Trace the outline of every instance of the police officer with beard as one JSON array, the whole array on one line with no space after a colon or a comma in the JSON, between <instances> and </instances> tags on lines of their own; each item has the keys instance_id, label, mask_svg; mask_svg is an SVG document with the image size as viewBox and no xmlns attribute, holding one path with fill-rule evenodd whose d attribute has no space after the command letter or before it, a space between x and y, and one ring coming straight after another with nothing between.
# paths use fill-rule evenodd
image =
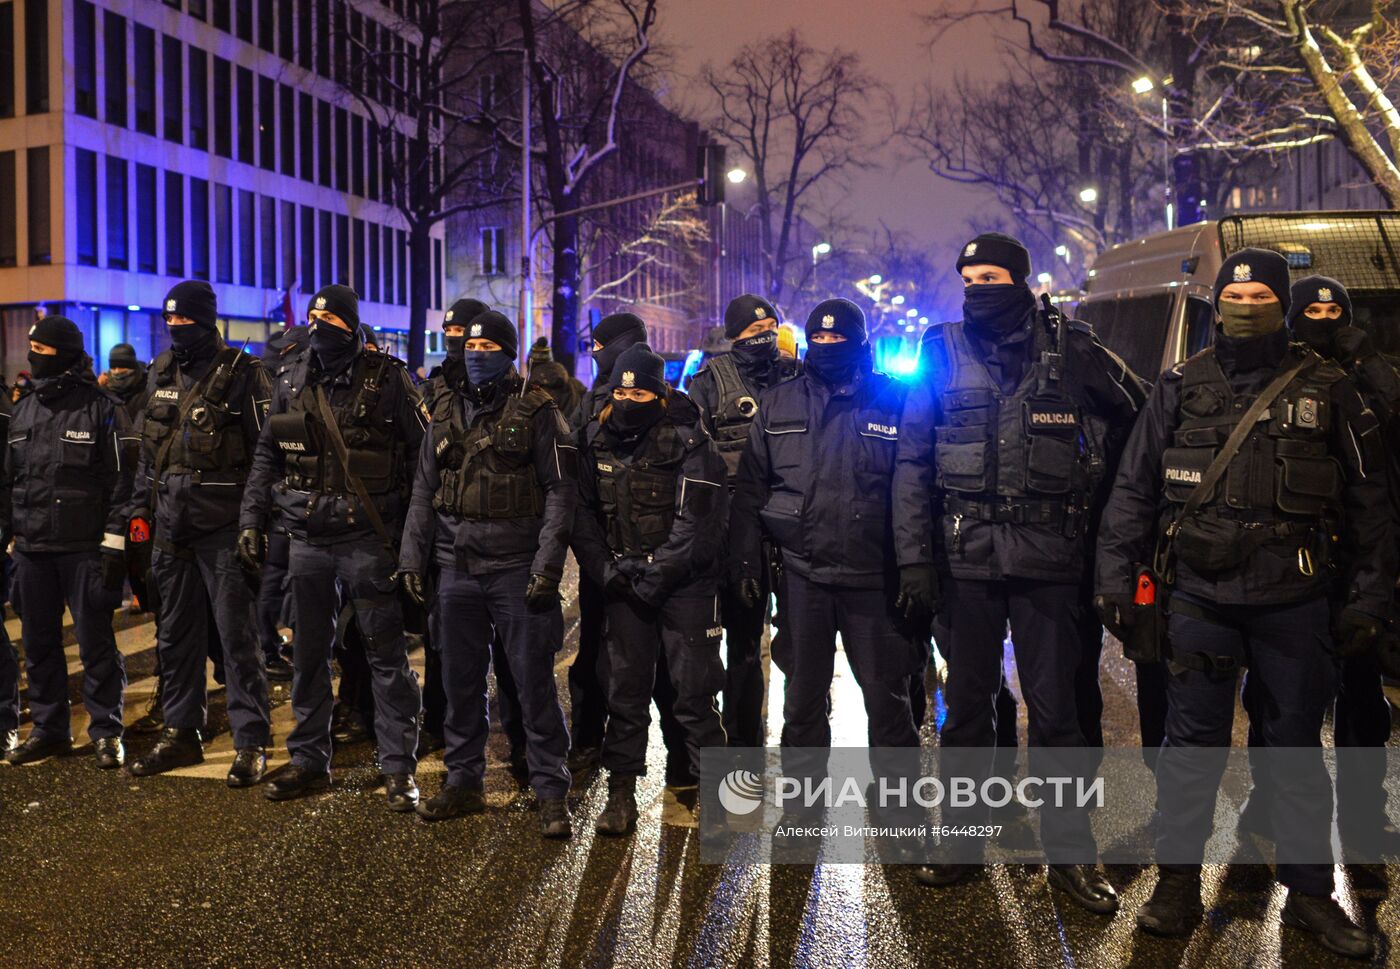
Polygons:
<instances>
[{"instance_id":1,"label":"police officer with beard","mask_svg":"<svg viewBox=\"0 0 1400 969\"><path fill-rule=\"evenodd\" d=\"M264 560L270 507L273 503L292 536L289 558L290 585L299 625L294 643L292 701L298 724L287 740L292 762L268 784L266 797L284 801L326 788L330 784L332 695L331 648L340 590L350 602L364 637L374 681L377 739L388 804L393 811L412 811L419 799L415 776L420 690L408 663L402 611L394 579L397 566L396 540L409 489L408 455L417 454L427 425L425 411L404 366L387 355L365 350L360 340L357 294L347 286L329 285L310 301L310 348L281 371L273 391L271 414L260 437L242 506L238 549L246 567L255 572Z\"/></svg>"},{"instance_id":2,"label":"police officer with beard","mask_svg":"<svg viewBox=\"0 0 1400 969\"><path fill-rule=\"evenodd\" d=\"M1082 611L1090 606L1080 591L1092 551L1088 518L1106 470L1122 447L1143 398L1140 382L1083 326L1041 312L1027 283L1031 259L1019 240L988 232L967 243L956 262L965 286L964 321L939 325L928 341L927 379L915 386L905 412L895 489L895 528L904 597L933 607L942 585L950 645L946 694L948 713L940 738L945 777L965 771L984 778L994 765L985 754L997 741L996 697L1003 686L1003 645L1009 620L1020 679L1029 712L1029 745L1037 749L1085 747L1077 712L1074 678L1082 656ZM1050 883L1092 913L1111 914L1118 905L1115 890L1093 862L1097 847L1084 810L1046 805L1039 814ZM969 837L948 855L952 862L923 867L915 873L923 884L946 887L980 871L984 841ZM986 805L942 812L944 825L984 825Z\"/></svg>"},{"instance_id":3,"label":"police officer with beard","mask_svg":"<svg viewBox=\"0 0 1400 969\"><path fill-rule=\"evenodd\" d=\"M581 569L606 590L607 627L603 678L607 693L608 717L601 762L609 772L609 799L596 825L599 833L619 837L633 832L637 819L635 781L645 773L649 709L658 678L665 676L672 686L674 715L682 727L690 774L698 776L700 749L727 743L714 698L723 685L717 596L727 510L724 463L698 421L696 406L666 385L664 361L645 344L633 344L616 359L609 380L612 398L588 428L581 454L575 545Z\"/></svg>"},{"instance_id":4,"label":"police officer with beard","mask_svg":"<svg viewBox=\"0 0 1400 969\"><path fill-rule=\"evenodd\" d=\"M1336 688L1336 653L1358 656L1374 643L1394 587L1392 507L1388 501L1379 426L1344 371L1300 344L1290 344L1284 321L1290 295L1287 261L1272 250L1242 249L1225 261L1214 285L1220 324L1214 345L1164 374L1155 385L1122 459L1100 533L1096 581L1104 624L1121 636L1142 618L1132 601L1140 563L1156 562L1167 594L1169 679L1166 742L1157 762L1158 857L1202 859L1225 761L1195 750L1230 746L1238 669L1247 664L1253 689L1268 700L1246 705L1267 747L1320 748L1320 729ZM1279 880L1289 889L1281 921L1317 935L1327 948L1350 957L1369 958L1374 942L1331 898L1331 786L1320 754L1311 762L1295 757L1288 770L1270 777ZM1138 913L1138 927L1155 934L1187 935L1202 917L1200 866L1162 862L1153 896ZM1340 536L1346 569L1335 620L1331 614L1333 536Z\"/></svg>"},{"instance_id":5,"label":"police officer with beard","mask_svg":"<svg viewBox=\"0 0 1400 969\"><path fill-rule=\"evenodd\" d=\"M218 331L218 306L210 284L188 279L167 292L164 305L171 346L152 363L132 517L156 522L150 572L160 590L160 613L156 628L165 728L152 750L131 763L132 776L145 777L204 761L200 737L209 710L204 678L210 638L217 635L223 647L229 718L236 755L225 779L230 787L250 787L263 779L272 724L266 677L258 652L253 592L239 565L235 546L239 501L271 395L266 374L257 360L224 342Z\"/></svg>"},{"instance_id":6,"label":"police officer with beard","mask_svg":"<svg viewBox=\"0 0 1400 969\"><path fill-rule=\"evenodd\" d=\"M1 530L15 541L15 593L23 605L21 619L33 729L27 739L5 755L11 765L30 764L72 748L67 665L63 648L64 604L72 611L83 672L82 693L98 768L115 769L124 762L122 696L127 679L112 627L112 612L119 606L126 573L124 557L126 513L131 491L132 467L122 456L133 444L127 417L118 400L98 387L79 327L66 317L47 316L31 327L29 361L34 380L33 392L20 399L11 418L4 464L5 489L12 490L11 515Z\"/></svg>"},{"instance_id":7,"label":"police officer with beard","mask_svg":"<svg viewBox=\"0 0 1400 969\"><path fill-rule=\"evenodd\" d=\"M495 639L518 692L530 782L539 800L541 830L546 838L567 838L572 833L566 799L571 779L567 769L568 735L555 687L553 661L564 640L559 593L577 493L573 476L577 453L573 438L552 400L543 391L527 389L512 364L518 347L515 325L502 314L488 311L470 323L463 358L451 357L444 364L445 391L432 400L430 432L422 448L403 542L401 576L409 593L421 605L432 604L427 577L437 571L435 617L438 629L453 630L440 644L448 702L446 725L448 778L437 795L417 806L421 817L433 821L484 810L485 751L489 728L485 681Z\"/></svg>"},{"instance_id":8,"label":"police officer with beard","mask_svg":"<svg viewBox=\"0 0 1400 969\"><path fill-rule=\"evenodd\" d=\"M731 351L714 356L689 384L688 392L700 412L701 422L714 440L726 465L731 495L736 482L740 460L763 391L800 373L800 364L779 356L777 339L780 317L771 302L747 293L731 301L725 312L724 336L733 342ZM724 693L725 731L732 745L758 748L764 744L763 715L764 676L761 660L761 646L771 592L770 568L766 567L742 589L727 582L721 593L721 610L726 632L726 683Z\"/></svg>"}]
</instances>

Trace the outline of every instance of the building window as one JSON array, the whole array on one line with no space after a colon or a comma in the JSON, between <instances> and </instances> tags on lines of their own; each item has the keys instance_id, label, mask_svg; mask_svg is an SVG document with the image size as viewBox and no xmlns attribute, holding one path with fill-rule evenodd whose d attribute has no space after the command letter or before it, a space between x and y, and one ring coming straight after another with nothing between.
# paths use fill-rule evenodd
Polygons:
<instances>
[{"instance_id":1,"label":"building window","mask_svg":"<svg viewBox=\"0 0 1400 969\"><path fill-rule=\"evenodd\" d=\"M381 257L380 234L378 226L370 222L368 237L368 259L366 276L367 292L367 299L374 303L380 301L380 273Z\"/></svg>"},{"instance_id":2,"label":"building window","mask_svg":"<svg viewBox=\"0 0 1400 969\"><path fill-rule=\"evenodd\" d=\"M164 136L166 140L177 143L183 143L183 106L186 96L182 79L182 56L180 40L165 35L162 39L162 76L163 90Z\"/></svg>"},{"instance_id":3,"label":"building window","mask_svg":"<svg viewBox=\"0 0 1400 969\"><path fill-rule=\"evenodd\" d=\"M206 0L189 0L187 7L188 12L191 16L203 21L207 19L207 4Z\"/></svg>"},{"instance_id":4,"label":"building window","mask_svg":"<svg viewBox=\"0 0 1400 969\"><path fill-rule=\"evenodd\" d=\"M364 120L357 114L351 117L350 157L351 171L351 194L365 198L364 169Z\"/></svg>"},{"instance_id":5,"label":"building window","mask_svg":"<svg viewBox=\"0 0 1400 969\"><path fill-rule=\"evenodd\" d=\"M381 133L381 143L380 147L382 162L381 198L386 204L395 205L396 188L398 172L394 164L393 148L394 140L394 131L386 130Z\"/></svg>"},{"instance_id":6,"label":"building window","mask_svg":"<svg viewBox=\"0 0 1400 969\"><path fill-rule=\"evenodd\" d=\"M398 288L397 287L399 305L408 305L407 291L408 285L408 274L407 259L408 255L406 233L402 230L395 230L396 243L395 248L396 253Z\"/></svg>"},{"instance_id":7,"label":"building window","mask_svg":"<svg viewBox=\"0 0 1400 969\"><path fill-rule=\"evenodd\" d=\"M349 150L348 127L348 114L345 109L337 107L335 111L335 186L338 191L345 192L349 190Z\"/></svg>"},{"instance_id":8,"label":"building window","mask_svg":"<svg viewBox=\"0 0 1400 969\"><path fill-rule=\"evenodd\" d=\"M228 186L216 183L214 187L215 275L218 283L233 283L233 262L232 189Z\"/></svg>"},{"instance_id":9,"label":"building window","mask_svg":"<svg viewBox=\"0 0 1400 969\"><path fill-rule=\"evenodd\" d=\"M318 101L317 108L318 181L322 186L331 187L331 140L332 136L331 125L331 105L325 101Z\"/></svg>"},{"instance_id":10,"label":"building window","mask_svg":"<svg viewBox=\"0 0 1400 969\"><path fill-rule=\"evenodd\" d=\"M300 109L299 114L300 122L296 127L300 134L300 164L299 168L300 178L309 183L315 181L315 159L314 148L315 130L313 114L313 101L309 94L299 93L298 98Z\"/></svg>"},{"instance_id":11,"label":"building window","mask_svg":"<svg viewBox=\"0 0 1400 969\"><path fill-rule=\"evenodd\" d=\"M14 2L0 3L0 117L13 117L15 112L14 11Z\"/></svg>"},{"instance_id":12,"label":"building window","mask_svg":"<svg viewBox=\"0 0 1400 969\"><path fill-rule=\"evenodd\" d=\"M49 187L49 147L27 148L27 179L29 264L34 265L50 264L52 258L51 247L51 213Z\"/></svg>"},{"instance_id":13,"label":"building window","mask_svg":"<svg viewBox=\"0 0 1400 969\"><path fill-rule=\"evenodd\" d=\"M499 275L505 273L505 234L503 229L498 227L485 227L480 230L481 256L482 275Z\"/></svg>"},{"instance_id":14,"label":"building window","mask_svg":"<svg viewBox=\"0 0 1400 969\"><path fill-rule=\"evenodd\" d=\"M157 247L156 168L138 163L136 167L137 211L137 268L139 272L157 273Z\"/></svg>"},{"instance_id":15,"label":"building window","mask_svg":"<svg viewBox=\"0 0 1400 969\"><path fill-rule=\"evenodd\" d=\"M345 0L334 0L335 8L335 23L333 33L334 49L333 78L338 85L348 88L349 61L348 54L350 25L348 7Z\"/></svg>"},{"instance_id":16,"label":"building window","mask_svg":"<svg viewBox=\"0 0 1400 969\"><path fill-rule=\"evenodd\" d=\"M368 166L366 192L366 198L378 200L380 196L379 189L380 156L379 137L380 128L374 121L367 121L368 149Z\"/></svg>"},{"instance_id":17,"label":"building window","mask_svg":"<svg viewBox=\"0 0 1400 969\"><path fill-rule=\"evenodd\" d=\"M98 261L97 244L98 223L97 202L97 169L95 152L77 148L75 152L76 208L76 256L78 264L86 266L96 266Z\"/></svg>"},{"instance_id":18,"label":"building window","mask_svg":"<svg viewBox=\"0 0 1400 969\"><path fill-rule=\"evenodd\" d=\"M137 24L134 29L135 55L136 131L156 135L155 51L154 33L150 28Z\"/></svg>"},{"instance_id":19,"label":"building window","mask_svg":"<svg viewBox=\"0 0 1400 969\"><path fill-rule=\"evenodd\" d=\"M105 121L124 128L128 125L126 19L110 11L104 11L103 17L104 27L103 50Z\"/></svg>"},{"instance_id":20,"label":"building window","mask_svg":"<svg viewBox=\"0 0 1400 969\"><path fill-rule=\"evenodd\" d=\"M239 210L238 215L239 261L240 259L239 280L243 286L257 286L255 233L256 221L256 197L253 192L240 189L238 193Z\"/></svg>"},{"instance_id":21,"label":"building window","mask_svg":"<svg viewBox=\"0 0 1400 969\"><path fill-rule=\"evenodd\" d=\"M214 138L216 154L228 158L232 158L232 65L228 61L216 56L214 60L213 86L214 96Z\"/></svg>"},{"instance_id":22,"label":"building window","mask_svg":"<svg viewBox=\"0 0 1400 969\"><path fill-rule=\"evenodd\" d=\"M321 211L318 215L318 239L319 267L316 289L335 282L333 256L332 217L329 212Z\"/></svg>"},{"instance_id":23,"label":"building window","mask_svg":"<svg viewBox=\"0 0 1400 969\"><path fill-rule=\"evenodd\" d=\"M260 257L260 286L269 289L277 288L276 204L276 200L268 196L259 196L258 201Z\"/></svg>"},{"instance_id":24,"label":"building window","mask_svg":"<svg viewBox=\"0 0 1400 969\"><path fill-rule=\"evenodd\" d=\"M106 263L109 268L124 270L129 269L128 236L128 167L125 159L107 155L105 164L106 198Z\"/></svg>"},{"instance_id":25,"label":"building window","mask_svg":"<svg viewBox=\"0 0 1400 969\"><path fill-rule=\"evenodd\" d=\"M249 43L253 43L253 0L234 0L235 4L236 28L236 33L239 39Z\"/></svg>"},{"instance_id":26,"label":"building window","mask_svg":"<svg viewBox=\"0 0 1400 969\"><path fill-rule=\"evenodd\" d=\"M289 201L281 201L281 279L279 288L290 287L297 278L297 245L296 204Z\"/></svg>"},{"instance_id":27,"label":"building window","mask_svg":"<svg viewBox=\"0 0 1400 969\"><path fill-rule=\"evenodd\" d=\"M281 134L280 159L280 170L282 174L292 177L296 176L296 135L294 115L295 107L295 93L288 85L279 85L280 129Z\"/></svg>"},{"instance_id":28,"label":"building window","mask_svg":"<svg viewBox=\"0 0 1400 969\"><path fill-rule=\"evenodd\" d=\"M331 74L331 36L332 32L329 6L331 0L319 0L316 4L316 28L315 32L317 48L316 67L316 72L323 77L329 78Z\"/></svg>"},{"instance_id":29,"label":"building window","mask_svg":"<svg viewBox=\"0 0 1400 969\"><path fill-rule=\"evenodd\" d=\"M230 6L231 0L212 0L213 14L213 24L215 28L226 32L230 32Z\"/></svg>"},{"instance_id":30,"label":"building window","mask_svg":"<svg viewBox=\"0 0 1400 969\"><path fill-rule=\"evenodd\" d=\"M316 267L315 262L316 252L315 211L307 206L300 206L300 229L299 250L301 259L300 274L298 282L300 291L310 294L316 290Z\"/></svg>"},{"instance_id":31,"label":"building window","mask_svg":"<svg viewBox=\"0 0 1400 969\"><path fill-rule=\"evenodd\" d=\"M275 172L276 168L276 82L270 78L258 76L258 120L260 165L265 170Z\"/></svg>"},{"instance_id":32,"label":"building window","mask_svg":"<svg viewBox=\"0 0 1400 969\"><path fill-rule=\"evenodd\" d=\"M310 0L303 0L298 5L297 14L298 36L298 52L297 63L303 68L309 71L314 68L314 48L315 38L312 30L313 4ZM293 0L283 0L284 4L290 5Z\"/></svg>"},{"instance_id":33,"label":"building window","mask_svg":"<svg viewBox=\"0 0 1400 969\"><path fill-rule=\"evenodd\" d=\"M209 242L209 197L208 182L203 179L190 177L190 217L189 221L191 240L190 252L191 258L191 273L196 278L207 281L210 277Z\"/></svg>"},{"instance_id":34,"label":"building window","mask_svg":"<svg viewBox=\"0 0 1400 969\"><path fill-rule=\"evenodd\" d=\"M18 206L16 172L16 153L12 151L0 152L0 267L12 267L17 265Z\"/></svg>"},{"instance_id":35,"label":"building window","mask_svg":"<svg viewBox=\"0 0 1400 969\"><path fill-rule=\"evenodd\" d=\"M291 62L295 59L295 40L293 33L295 18L295 12L293 8L293 0L277 0L278 8L277 12L278 20L278 52L281 59Z\"/></svg>"},{"instance_id":36,"label":"building window","mask_svg":"<svg viewBox=\"0 0 1400 969\"><path fill-rule=\"evenodd\" d=\"M85 0L74 0L73 42L74 46L74 82L75 110L78 114L95 118L97 110L96 73L96 11L94 6Z\"/></svg>"},{"instance_id":37,"label":"building window","mask_svg":"<svg viewBox=\"0 0 1400 969\"><path fill-rule=\"evenodd\" d=\"M184 248L184 235L186 222L184 208L184 178L179 172L166 171L165 176L165 218L166 274L174 276L183 276L185 271Z\"/></svg>"},{"instance_id":38,"label":"building window","mask_svg":"<svg viewBox=\"0 0 1400 969\"><path fill-rule=\"evenodd\" d=\"M246 68L239 67L236 74L237 92L237 134L238 160L250 164L255 164L254 149L255 142L254 133L254 88L252 71Z\"/></svg>"},{"instance_id":39,"label":"building window","mask_svg":"<svg viewBox=\"0 0 1400 969\"><path fill-rule=\"evenodd\" d=\"M258 47L270 53L276 53L274 32L276 23L276 14L273 8L273 0L259 0L257 18Z\"/></svg>"},{"instance_id":40,"label":"building window","mask_svg":"<svg viewBox=\"0 0 1400 969\"><path fill-rule=\"evenodd\" d=\"M372 66L380 50L379 28L375 20L371 18L365 18L365 49L369 54L367 63ZM382 101L382 96L380 90L380 70L370 69L365 72L366 95L370 98L377 101Z\"/></svg>"},{"instance_id":41,"label":"building window","mask_svg":"<svg viewBox=\"0 0 1400 969\"><path fill-rule=\"evenodd\" d=\"M31 114L46 113L49 109L49 94L48 5L47 0L26 0L25 13L25 45L26 113Z\"/></svg>"},{"instance_id":42,"label":"building window","mask_svg":"<svg viewBox=\"0 0 1400 969\"><path fill-rule=\"evenodd\" d=\"M334 277L335 282L345 285L351 285L350 244L349 217L338 213L335 217L336 247L336 267L337 271Z\"/></svg>"},{"instance_id":43,"label":"building window","mask_svg":"<svg viewBox=\"0 0 1400 969\"><path fill-rule=\"evenodd\" d=\"M360 219L353 219L352 224L353 254L352 259L352 272L347 274L353 281L350 285L363 297L367 297L368 290L366 276L366 260L365 255L366 245L365 222Z\"/></svg>"},{"instance_id":44,"label":"building window","mask_svg":"<svg viewBox=\"0 0 1400 969\"><path fill-rule=\"evenodd\" d=\"M192 46L189 49L188 63L189 75L189 91L190 145L197 149L207 151L209 146L208 139L208 75L207 56L203 50Z\"/></svg>"}]
</instances>

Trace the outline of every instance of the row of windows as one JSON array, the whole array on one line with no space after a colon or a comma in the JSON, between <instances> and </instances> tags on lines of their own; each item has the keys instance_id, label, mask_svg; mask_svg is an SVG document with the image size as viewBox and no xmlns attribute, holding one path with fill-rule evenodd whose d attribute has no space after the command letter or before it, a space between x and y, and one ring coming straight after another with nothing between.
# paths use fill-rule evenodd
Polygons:
<instances>
[{"instance_id":1,"label":"row of windows","mask_svg":"<svg viewBox=\"0 0 1400 969\"><path fill-rule=\"evenodd\" d=\"M102 11L103 82L101 117L107 122L178 143L357 196L395 204L396 160L407 157L406 137L400 132L384 130L372 120L231 62L139 24L132 25L134 105L128 105L127 19L110 11ZM97 10L88 0L74 0L75 110L89 117L99 117ZM163 85L157 107L157 62Z\"/></svg>"}]
</instances>

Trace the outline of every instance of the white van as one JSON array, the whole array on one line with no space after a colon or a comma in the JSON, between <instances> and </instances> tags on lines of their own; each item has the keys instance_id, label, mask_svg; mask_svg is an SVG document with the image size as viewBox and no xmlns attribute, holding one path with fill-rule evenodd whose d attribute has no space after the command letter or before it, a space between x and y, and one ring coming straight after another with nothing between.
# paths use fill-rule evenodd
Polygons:
<instances>
[{"instance_id":1,"label":"white van","mask_svg":"<svg viewBox=\"0 0 1400 969\"><path fill-rule=\"evenodd\" d=\"M1220 265L1236 250L1247 247L1271 248L1287 257L1294 280L1314 273L1335 277L1347 287L1354 305L1356 324L1367 330L1384 353L1400 352L1400 211L1346 211L1242 214L1186 226L1113 247L1094 260L1074 315L1093 325L1101 340L1125 359L1134 371L1148 380L1211 343L1213 336L1212 287Z\"/></svg>"}]
</instances>

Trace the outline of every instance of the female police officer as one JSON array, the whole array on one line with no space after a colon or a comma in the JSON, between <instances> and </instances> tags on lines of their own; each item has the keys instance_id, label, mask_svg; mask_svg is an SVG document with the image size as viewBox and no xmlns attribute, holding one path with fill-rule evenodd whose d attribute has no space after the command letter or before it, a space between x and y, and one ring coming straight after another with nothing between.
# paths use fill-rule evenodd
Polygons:
<instances>
[{"instance_id":1,"label":"female police officer","mask_svg":"<svg viewBox=\"0 0 1400 969\"><path fill-rule=\"evenodd\" d=\"M558 594L576 497L573 475L576 451L571 434L551 398L541 390L527 390L513 363L517 348L516 326L502 314L488 311L471 320L463 357L451 357L444 363L442 388L431 402L432 421L420 453L401 554L402 577L409 594L422 604L427 601L423 578L432 564L440 570L436 608L447 700L445 723L447 780L438 794L417 808L427 821L482 811L488 719L485 688L494 628L516 687L526 734L525 754L531 783L539 799L542 831L546 837L569 837L571 830L566 800L571 778L566 766L568 734L556 692L552 659L563 642L563 622Z\"/></svg>"},{"instance_id":2,"label":"female police officer","mask_svg":"<svg viewBox=\"0 0 1400 969\"><path fill-rule=\"evenodd\" d=\"M608 802L596 826L600 834L628 835L636 824L635 783L644 772L649 713L659 654L663 653L676 694L674 712L685 731L692 770L698 772L699 749L726 744L714 698L723 684L717 590L727 502L725 466L711 439L697 426L698 412L684 396L671 394L664 378L664 362L644 343L625 350L611 370L611 399L585 434L579 474L580 505L574 542L582 570L606 589L608 628L602 663L609 715L600 758L610 773Z\"/></svg>"}]
</instances>

